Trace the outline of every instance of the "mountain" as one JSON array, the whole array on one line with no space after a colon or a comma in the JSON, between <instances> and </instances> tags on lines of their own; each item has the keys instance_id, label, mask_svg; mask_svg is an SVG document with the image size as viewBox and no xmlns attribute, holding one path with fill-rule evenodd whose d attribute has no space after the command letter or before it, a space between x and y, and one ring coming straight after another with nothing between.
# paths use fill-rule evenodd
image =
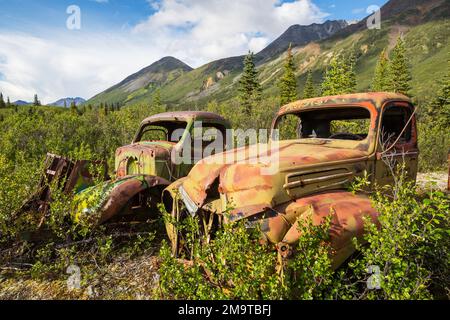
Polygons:
<instances>
[{"instance_id":1,"label":"mountain","mask_svg":"<svg viewBox=\"0 0 450 320\"><path fill-rule=\"evenodd\" d=\"M14 105L22 106L23 105L27 105L31 104L31 102L27 102L22 100L18 100L14 102L11 103Z\"/></svg>"},{"instance_id":2,"label":"mountain","mask_svg":"<svg viewBox=\"0 0 450 320\"><path fill-rule=\"evenodd\" d=\"M285 52L290 44L294 47L306 45L311 42L319 41L329 37L348 26L348 22L341 20L331 21L329 20L322 24L316 24L316 23L306 26L298 25L292 25L281 35L256 55L256 58L263 61L269 60Z\"/></svg>"},{"instance_id":3,"label":"mountain","mask_svg":"<svg viewBox=\"0 0 450 320\"><path fill-rule=\"evenodd\" d=\"M328 21L321 25L300 26L296 25L292 26L265 48L255 55L260 80L264 97L277 97L279 93L277 85L283 71L286 48L292 43L292 51L296 65L295 73L298 81L298 93L302 93L308 69L312 71L315 84L318 88L324 72L333 56L352 52L356 54L357 91L365 91L370 88L376 63L381 51L386 47L390 53L400 35L405 39L407 52L410 61L412 76L412 94L422 100L429 98L435 94L439 79L444 76L450 55L450 0L390 0L381 9L381 29L368 30L366 19L348 26L344 21ZM219 102L229 102L237 96L238 81L243 67L243 55L213 61L195 69L186 70L169 80L160 82L162 100L171 108L204 108L208 102L215 100ZM134 81L135 86L127 87L126 82L127 78L119 84L88 101L97 104L104 102L123 102L127 104L149 103L153 92L151 88Z\"/></svg>"},{"instance_id":4,"label":"mountain","mask_svg":"<svg viewBox=\"0 0 450 320\"><path fill-rule=\"evenodd\" d=\"M71 107L69 106L73 103L71 102L75 102L75 105L78 106L84 103L86 100L80 97L71 98L70 97L66 98L63 98L56 101L48 105L52 106Z\"/></svg>"},{"instance_id":5,"label":"mountain","mask_svg":"<svg viewBox=\"0 0 450 320\"><path fill-rule=\"evenodd\" d=\"M450 6L448 0L389 0L381 9L381 22L388 20L392 21L396 19L399 25L419 25L430 21L442 19L448 19L450 16ZM335 36L341 38L349 36L351 34L367 29L367 22L368 16L366 18L336 33Z\"/></svg>"},{"instance_id":6,"label":"mountain","mask_svg":"<svg viewBox=\"0 0 450 320\"><path fill-rule=\"evenodd\" d=\"M179 77L185 73L193 70L192 68L183 62L173 57L168 56L161 59L122 80L122 81L101 93L89 99L88 103L93 104L97 104L102 102L113 103L119 102L121 103L125 103L133 99L135 95L141 95L149 92L152 93L154 89L170 82Z\"/></svg>"},{"instance_id":7,"label":"mountain","mask_svg":"<svg viewBox=\"0 0 450 320\"><path fill-rule=\"evenodd\" d=\"M128 77L116 85L97 95L90 99L88 103L95 104L103 102L123 102L150 101L153 87L162 85L166 86L173 85L178 88L182 86L181 91L173 92L177 97L188 96L195 96L206 90L212 91L216 87L215 84L229 75L241 70L243 65L244 56L237 56L217 60L204 65L194 70L190 67L179 60L172 57L165 57L147 67ZM348 25L345 21L327 21L322 24L314 24L306 26L293 25L267 47L255 55L256 62L259 64L274 58L286 50L291 42L293 46L303 45L310 42L325 39Z\"/></svg>"}]
</instances>

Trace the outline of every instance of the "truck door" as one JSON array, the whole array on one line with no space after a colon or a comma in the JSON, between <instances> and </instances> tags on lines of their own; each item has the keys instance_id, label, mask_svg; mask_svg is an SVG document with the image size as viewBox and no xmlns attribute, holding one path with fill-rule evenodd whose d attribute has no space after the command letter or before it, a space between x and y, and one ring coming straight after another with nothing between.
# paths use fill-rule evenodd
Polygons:
<instances>
[{"instance_id":1,"label":"truck door","mask_svg":"<svg viewBox=\"0 0 450 320\"><path fill-rule=\"evenodd\" d=\"M394 102L384 105L382 113L381 123L379 127L376 172L376 180L379 185L386 185L394 183L394 175L399 165L404 163L406 172L408 178L415 181L417 174L419 150L417 144L417 134L416 123L414 115L414 107L408 103L404 102Z\"/></svg>"}]
</instances>

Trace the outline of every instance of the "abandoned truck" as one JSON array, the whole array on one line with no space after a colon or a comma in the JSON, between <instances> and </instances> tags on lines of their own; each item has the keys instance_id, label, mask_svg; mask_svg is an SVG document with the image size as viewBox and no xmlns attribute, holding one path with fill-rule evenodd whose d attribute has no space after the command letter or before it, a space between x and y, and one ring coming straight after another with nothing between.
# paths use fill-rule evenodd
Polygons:
<instances>
[{"instance_id":1,"label":"abandoned truck","mask_svg":"<svg viewBox=\"0 0 450 320\"><path fill-rule=\"evenodd\" d=\"M43 212L43 219L47 212L51 198L49 182L55 181L64 184L63 189L67 194L75 193L74 202L73 219L78 222L82 219L92 224L99 224L112 220L144 220L158 212L156 206L160 202L162 190L173 181L185 176L203 153L201 149L208 145L208 141L202 141L195 143L194 139L204 135L198 135L197 131L210 131L210 137L219 131L223 137L230 126L229 122L215 113L194 111L182 111L156 114L143 120L131 144L117 148L115 156L115 179L102 182L94 185L93 179L87 168L89 163L85 161L78 161L74 162L66 158L48 154L45 167L45 172L37 192L25 204L21 210L29 210L33 208ZM226 148L226 141L223 141L223 147Z\"/></svg>"},{"instance_id":2,"label":"abandoned truck","mask_svg":"<svg viewBox=\"0 0 450 320\"><path fill-rule=\"evenodd\" d=\"M200 219L204 234L211 233L222 225L245 219L247 225L260 223L263 241L275 245L282 258L289 255L300 236L297 225L297 219L311 219L314 225L320 224L326 216L332 214L330 232L331 244L334 250L333 265L338 268L355 250L352 241L353 237L361 237L363 233L363 216L369 215L375 223L378 215L367 196L349 192L348 187L354 178L367 174L372 184L385 185L393 182L391 173L392 167L396 162L404 161L410 178L416 180L418 157L417 136L414 107L408 97L392 93L362 93L301 100L282 107L273 121L270 140L267 145L256 144L207 157L196 164L187 176L171 184L163 193L163 202L166 210L176 219L166 223L166 229L172 244L173 253L178 256L183 250L184 236L173 221L180 221L189 214Z\"/></svg>"}]
</instances>

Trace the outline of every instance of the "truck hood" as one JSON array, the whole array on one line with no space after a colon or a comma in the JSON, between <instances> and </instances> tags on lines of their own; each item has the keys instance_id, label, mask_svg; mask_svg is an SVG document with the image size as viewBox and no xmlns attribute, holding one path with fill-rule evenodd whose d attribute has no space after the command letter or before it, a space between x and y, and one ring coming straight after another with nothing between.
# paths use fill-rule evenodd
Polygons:
<instances>
[{"instance_id":1,"label":"truck hood","mask_svg":"<svg viewBox=\"0 0 450 320\"><path fill-rule=\"evenodd\" d=\"M307 141L303 142L295 141L283 141L276 145L259 144L232 150L203 159L195 165L181 185L181 191L188 196L197 207L203 206L207 198L210 187L219 180L218 189L234 207L254 206L256 211L264 207L271 207L290 199L285 187L287 175L294 172L304 172L306 168L325 167L326 171L344 170L335 165L344 160L366 160L368 153L357 149L333 148Z\"/></svg>"},{"instance_id":2,"label":"truck hood","mask_svg":"<svg viewBox=\"0 0 450 320\"><path fill-rule=\"evenodd\" d=\"M159 174L155 165L156 160L168 161L170 158L170 153L172 149L176 144L171 142L163 141L143 141L120 147L116 150L115 161L115 166L118 178L135 173L159 176ZM140 172L131 172L136 170Z\"/></svg>"}]
</instances>

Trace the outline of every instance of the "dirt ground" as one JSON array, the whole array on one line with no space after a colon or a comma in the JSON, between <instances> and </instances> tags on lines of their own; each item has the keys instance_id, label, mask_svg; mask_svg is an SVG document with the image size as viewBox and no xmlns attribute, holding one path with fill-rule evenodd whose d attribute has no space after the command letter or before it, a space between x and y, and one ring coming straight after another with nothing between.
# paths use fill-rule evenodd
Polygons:
<instances>
[{"instance_id":1,"label":"dirt ground","mask_svg":"<svg viewBox=\"0 0 450 320\"><path fill-rule=\"evenodd\" d=\"M417 180L417 184L419 188L423 190L428 189L436 189L444 191L447 189L448 177L448 173L446 172L433 172L431 173L418 173Z\"/></svg>"},{"instance_id":2,"label":"dirt ground","mask_svg":"<svg viewBox=\"0 0 450 320\"><path fill-rule=\"evenodd\" d=\"M155 299L158 288L159 274L158 275L159 263L158 258L151 254L146 254L137 258L116 262L111 264L91 281L82 281L80 289L70 289L66 280L36 280L27 278L21 279L17 275L11 278L0 273L0 300L52 300L79 299L83 300L90 299L126 300L130 299L137 300L144 300Z\"/></svg>"}]
</instances>

